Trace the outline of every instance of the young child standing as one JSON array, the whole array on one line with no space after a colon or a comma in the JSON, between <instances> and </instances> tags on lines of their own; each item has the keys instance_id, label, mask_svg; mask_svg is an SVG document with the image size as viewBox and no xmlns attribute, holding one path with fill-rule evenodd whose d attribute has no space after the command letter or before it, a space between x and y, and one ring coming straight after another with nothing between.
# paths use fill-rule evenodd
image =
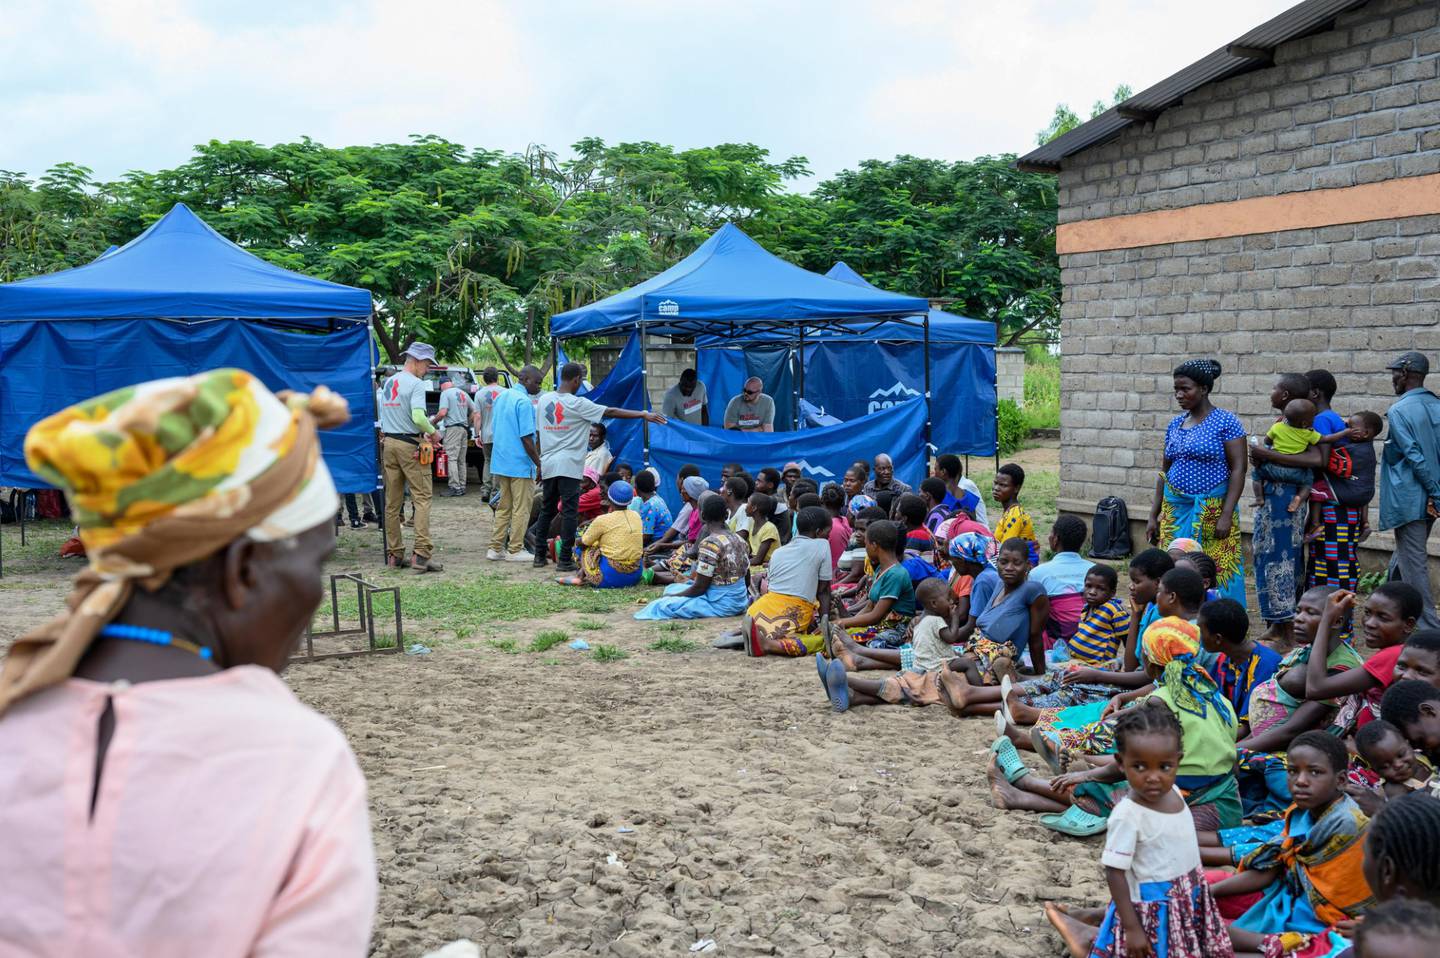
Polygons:
<instances>
[{"instance_id":1,"label":"young child standing","mask_svg":"<svg viewBox=\"0 0 1440 958\"><path fill-rule=\"evenodd\" d=\"M1002 516L995 530L995 539L1002 543L1011 538L1020 538L1029 542L1029 563L1033 567L1039 564L1039 543L1030 514L1017 502L1025 481L1025 471L1017 464L1007 463L999 468L993 481L992 494L1002 510Z\"/></svg>"},{"instance_id":2,"label":"young child standing","mask_svg":"<svg viewBox=\"0 0 1440 958\"><path fill-rule=\"evenodd\" d=\"M1102 859L1112 900L1098 929L1085 924L1057 905L1047 904L1044 912L1074 955L1115 958L1149 955L1218 958L1233 955L1230 938L1203 873L1193 816L1175 782L1181 759L1182 727L1172 711L1157 701L1131 709L1122 715L1115 726L1117 757L1130 790L1111 812Z\"/></svg>"},{"instance_id":3,"label":"young child standing","mask_svg":"<svg viewBox=\"0 0 1440 958\"><path fill-rule=\"evenodd\" d=\"M1313 427L1317 411L1315 405L1307 399L1292 399L1283 407L1283 418L1273 424L1267 433L1264 443L1275 452L1286 455L1299 455L1323 440ZM1253 487L1255 496L1254 507L1258 509L1264 505L1264 482L1269 481L1295 484L1299 487L1288 508L1292 514L1309 500L1313 478L1312 470L1293 467L1284 467L1271 464L1257 464L1252 471Z\"/></svg>"}]
</instances>

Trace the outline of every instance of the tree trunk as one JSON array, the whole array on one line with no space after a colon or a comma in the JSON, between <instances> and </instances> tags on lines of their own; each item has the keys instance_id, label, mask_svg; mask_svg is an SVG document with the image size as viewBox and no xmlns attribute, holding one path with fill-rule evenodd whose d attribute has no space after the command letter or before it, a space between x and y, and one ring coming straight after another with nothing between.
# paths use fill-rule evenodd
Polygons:
<instances>
[{"instance_id":1,"label":"tree trunk","mask_svg":"<svg viewBox=\"0 0 1440 958\"><path fill-rule=\"evenodd\" d=\"M374 316L373 327L375 335L388 356L391 363L398 364L402 361L400 355L404 347L400 346L394 334L393 325L381 314L377 312Z\"/></svg>"}]
</instances>

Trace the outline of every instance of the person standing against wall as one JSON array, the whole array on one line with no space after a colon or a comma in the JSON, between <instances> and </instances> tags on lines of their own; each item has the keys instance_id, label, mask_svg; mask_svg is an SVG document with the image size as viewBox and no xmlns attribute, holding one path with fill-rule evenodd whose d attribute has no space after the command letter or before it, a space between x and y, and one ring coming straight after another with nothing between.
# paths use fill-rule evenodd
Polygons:
<instances>
[{"instance_id":1,"label":"person standing against wall","mask_svg":"<svg viewBox=\"0 0 1440 958\"><path fill-rule=\"evenodd\" d=\"M1394 529L1395 547L1389 567L1389 578L1402 580L1420 590L1424 603L1419 628L1440 628L1429 581L1426 542L1440 511L1440 398L1423 386L1430 367L1426 356L1412 350L1403 354L1388 365L1397 399L1386 414L1390 428L1383 449L1380 477L1379 530Z\"/></svg>"},{"instance_id":2,"label":"person standing against wall","mask_svg":"<svg viewBox=\"0 0 1440 958\"><path fill-rule=\"evenodd\" d=\"M429 458L422 462L419 453L422 446L432 451L438 431L426 415L426 385L424 377L434 363L435 353L432 346L416 341L401 354L405 364L385 381L382 387L380 412L383 437L382 457L385 493L385 529L387 565L398 568L409 567L418 573L443 571L443 566L432 559L433 545L428 531L433 486ZM406 558L401 523L405 487L408 483L414 510L415 540L413 558Z\"/></svg>"}]
</instances>

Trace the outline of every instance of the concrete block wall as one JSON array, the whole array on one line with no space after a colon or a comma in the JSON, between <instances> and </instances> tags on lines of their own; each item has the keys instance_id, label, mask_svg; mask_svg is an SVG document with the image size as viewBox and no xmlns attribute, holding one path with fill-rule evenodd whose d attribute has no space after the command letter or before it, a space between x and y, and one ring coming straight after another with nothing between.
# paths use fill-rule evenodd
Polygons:
<instances>
[{"instance_id":1,"label":"concrete block wall","mask_svg":"<svg viewBox=\"0 0 1440 958\"><path fill-rule=\"evenodd\" d=\"M694 347L681 345L661 346L652 344L648 351L647 382L652 408L659 409L665 393L670 387L678 382L680 374L685 368L694 368L696 356ZM624 345L622 338L617 341L592 349L589 354L589 378L592 383L599 383L613 368ZM711 397L712 404L718 400Z\"/></svg>"},{"instance_id":2,"label":"concrete block wall","mask_svg":"<svg viewBox=\"0 0 1440 958\"><path fill-rule=\"evenodd\" d=\"M1421 349L1440 365L1440 215L1063 256L1061 507L1088 513L1104 495L1122 494L1136 518L1148 513L1166 425L1175 414L1170 371L1189 356L1215 356L1226 369L1213 396L1217 404L1238 413L1250 431L1263 433L1272 420L1267 397L1278 373L1327 367L1339 381L1336 410L1385 412L1393 398L1384 365L1401 350ZM1138 124L1117 139L1067 159L1060 177L1060 220L1064 222L1435 173L1440 170L1440 9L1434 0L1378 0L1339 18L1336 28L1277 48L1274 66L1201 88L1150 124Z\"/></svg>"},{"instance_id":3,"label":"concrete block wall","mask_svg":"<svg viewBox=\"0 0 1440 958\"><path fill-rule=\"evenodd\" d=\"M996 353L997 400L1010 399L1018 405L1024 405L1024 395L1025 351L1020 347L998 347Z\"/></svg>"}]
</instances>

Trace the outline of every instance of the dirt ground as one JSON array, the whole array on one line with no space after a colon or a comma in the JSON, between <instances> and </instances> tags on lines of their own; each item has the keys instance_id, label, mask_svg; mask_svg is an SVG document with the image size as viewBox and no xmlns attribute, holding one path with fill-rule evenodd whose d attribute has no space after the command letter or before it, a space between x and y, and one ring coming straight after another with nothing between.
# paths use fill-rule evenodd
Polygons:
<instances>
[{"instance_id":1,"label":"dirt ground","mask_svg":"<svg viewBox=\"0 0 1440 958\"><path fill-rule=\"evenodd\" d=\"M1043 900L1097 903L1104 897L1097 839L1084 843L1048 832L1030 815L992 809L983 768L991 724L957 721L941 710L885 707L830 713L811 661L749 658L708 648L726 621L678 625L633 622L636 594L599 606L583 593L565 607L458 628L453 609L434 609L435 594L539 582L530 567L484 562L491 513L473 496L436 500L434 530L446 572L422 579L379 571L379 532L344 530L333 571L354 571L406 589L406 640L434 648L428 656L390 655L294 665L285 675L297 694L344 729L367 776L381 888L373 955L410 958L462 936L479 943L485 955L684 955L703 938L717 942L710 954L803 956L1058 955L1063 950L1040 913ZM43 526L23 551L14 527L6 527L0 642L58 610L65 591L54 549L69 530ZM562 644L543 652L523 651L537 635L554 630L629 653L607 662ZM1036 473L1055 471L1055 452L1047 446L1013 457Z\"/></svg>"}]
</instances>

